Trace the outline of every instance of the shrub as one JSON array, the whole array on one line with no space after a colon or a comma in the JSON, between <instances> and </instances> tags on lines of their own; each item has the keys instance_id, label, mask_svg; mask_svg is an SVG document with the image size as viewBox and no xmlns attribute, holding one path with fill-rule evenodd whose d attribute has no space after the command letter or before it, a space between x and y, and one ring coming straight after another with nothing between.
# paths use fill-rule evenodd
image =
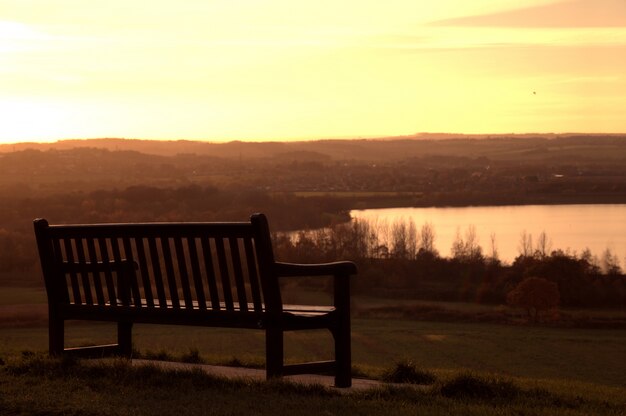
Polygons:
<instances>
[{"instance_id":1,"label":"shrub","mask_svg":"<svg viewBox=\"0 0 626 416\"><path fill-rule=\"evenodd\" d=\"M516 397L520 394L520 389L509 381L496 378L481 377L470 374L463 374L443 383L440 388L441 394L445 397L463 399L486 399L490 400L499 399L510 400Z\"/></svg>"},{"instance_id":2,"label":"shrub","mask_svg":"<svg viewBox=\"0 0 626 416\"><path fill-rule=\"evenodd\" d=\"M359 367L355 365L352 365L351 368L351 373L352 377L363 378L367 378L368 376L367 372L366 372Z\"/></svg>"},{"instance_id":3,"label":"shrub","mask_svg":"<svg viewBox=\"0 0 626 416\"><path fill-rule=\"evenodd\" d=\"M205 360L200 356L199 351L198 349L194 348L190 348L189 352L185 354L182 355L180 360L184 363L196 364L200 364L205 363Z\"/></svg>"},{"instance_id":4,"label":"shrub","mask_svg":"<svg viewBox=\"0 0 626 416\"><path fill-rule=\"evenodd\" d=\"M175 361L173 356L169 353L168 352L163 350L155 352L149 350L142 354L142 358L149 360L168 361Z\"/></svg>"},{"instance_id":5,"label":"shrub","mask_svg":"<svg viewBox=\"0 0 626 416\"><path fill-rule=\"evenodd\" d=\"M417 369L414 363L410 361L405 360L397 363L395 365L392 369L385 372L382 377L383 381L394 383L425 384L432 384L437 380L433 373L423 370Z\"/></svg>"}]
</instances>

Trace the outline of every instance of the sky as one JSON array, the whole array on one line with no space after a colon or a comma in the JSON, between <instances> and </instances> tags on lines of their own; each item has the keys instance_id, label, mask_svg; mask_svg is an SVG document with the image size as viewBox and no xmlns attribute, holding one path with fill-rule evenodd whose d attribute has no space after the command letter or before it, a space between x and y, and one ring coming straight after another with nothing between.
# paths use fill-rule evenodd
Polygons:
<instances>
[{"instance_id":1,"label":"sky","mask_svg":"<svg viewBox=\"0 0 626 416\"><path fill-rule=\"evenodd\" d=\"M482 134L590 132L595 133L626 133L626 0L385 0L262 0L106 0L0 0L0 143L110 137L149 139L232 140L250 141L397 136L425 132Z\"/></svg>"}]
</instances>

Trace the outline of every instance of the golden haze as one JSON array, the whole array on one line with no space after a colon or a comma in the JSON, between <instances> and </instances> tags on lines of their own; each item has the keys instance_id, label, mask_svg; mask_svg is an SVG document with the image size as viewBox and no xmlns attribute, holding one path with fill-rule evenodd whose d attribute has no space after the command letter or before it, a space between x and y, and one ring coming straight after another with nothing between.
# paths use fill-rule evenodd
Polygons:
<instances>
[{"instance_id":1,"label":"golden haze","mask_svg":"<svg viewBox=\"0 0 626 416\"><path fill-rule=\"evenodd\" d=\"M581 132L625 132L626 124L626 3L620 0L581 1L501 0L417 2L408 0L381 2L346 1L292 2L284 0L233 2L112 1L106 2L60 0L55 2L4 0L0 22L0 142L49 141L66 138L117 137L156 139L260 140L399 135L420 131L472 133Z\"/></svg>"}]
</instances>

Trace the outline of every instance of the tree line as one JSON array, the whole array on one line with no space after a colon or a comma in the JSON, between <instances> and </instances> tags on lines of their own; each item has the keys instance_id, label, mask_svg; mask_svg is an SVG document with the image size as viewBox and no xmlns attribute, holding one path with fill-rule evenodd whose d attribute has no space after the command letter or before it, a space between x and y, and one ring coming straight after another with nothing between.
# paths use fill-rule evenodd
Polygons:
<instances>
[{"instance_id":1,"label":"tree line","mask_svg":"<svg viewBox=\"0 0 626 416\"><path fill-rule=\"evenodd\" d=\"M579 255L561 250L547 251L546 236L541 236L535 247L524 234L520 239L520 253L511 265L499 261L495 247L486 255L471 230L464 236L458 235L453 243L450 257L441 256L434 247L435 232L430 224L418 228L410 221L399 221L388 227L389 233L383 244L374 223L363 220L355 221L313 231L302 231L295 234L283 233L275 236L275 244L278 257L287 261L302 262L322 262L340 259L354 259L359 267L359 277L354 281L355 289L360 293L381 296L448 301L459 301L498 304L516 302L507 296L525 280L531 278L543 279L556 285L560 305L567 307L622 307L626 302L626 280L616 256L608 250L599 259L586 250Z\"/></svg>"},{"instance_id":2,"label":"tree line","mask_svg":"<svg viewBox=\"0 0 626 416\"><path fill-rule=\"evenodd\" d=\"M270 218L272 229L281 230L326 227L333 223L349 221L349 211L344 200L323 197L301 198L286 194L273 194L252 188L223 189L192 184L178 187L160 187L140 185L119 189L103 189L90 192L70 192L34 197L12 198L0 193L0 283L25 283L36 284L40 282L32 221L36 218L43 217L53 224L180 221L247 221L252 212L264 212Z\"/></svg>"},{"instance_id":3,"label":"tree line","mask_svg":"<svg viewBox=\"0 0 626 416\"><path fill-rule=\"evenodd\" d=\"M353 284L357 292L379 296L501 304L507 302L507 296L524 280L533 277L547 280L556 284L561 305L574 307L623 306L626 302L626 281L617 257L609 251L598 258L587 251L578 255L558 250L548 250L544 235L533 245L528 236L520 238L520 254L511 265L504 264L497 258L497 249L483 250L471 229L465 235L456 237L450 257L441 256L434 247L435 231L429 223L418 227L410 222L399 222L387 226L387 237L383 243L374 224L363 221L349 221L350 200L326 196L302 198L289 194L276 194L252 188L223 189L192 184L178 187L133 186L122 189L107 189L88 192L68 192L38 197L4 198L0 208L0 283L41 285L32 224L34 217L45 217L52 223L70 223L247 220L251 212L260 211L268 215L273 230L282 230L274 236L276 256L283 261L312 262L352 259L358 263L361 272ZM316 229L312 231L284 232L285 230Z\"/></svg>"}]
</instances>

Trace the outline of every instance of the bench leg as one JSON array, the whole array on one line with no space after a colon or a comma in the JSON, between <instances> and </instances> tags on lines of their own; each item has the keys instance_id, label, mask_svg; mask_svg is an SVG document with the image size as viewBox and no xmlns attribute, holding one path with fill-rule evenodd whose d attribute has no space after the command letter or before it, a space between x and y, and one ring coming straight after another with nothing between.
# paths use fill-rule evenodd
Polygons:
<instances>
[{"instance_id":1,"label":"bench leg","mask_svg":"<svg viewBox=\"0 0 626 416\"><path fill-rule=\"evenodd\" d=\"M132 358L132 322L117 322L117 330L118 342L119 354L124 357L128 358Z\"/></svg>"},{"instance_id":2,"label":"bench leg","mask_svg":"<svg viewBox=\"0 0 626 416\"><path fill-rule=\"evenodd\" d=\"M347 387L351 387L352 382L351 375L351 345L350 322L349 318L341 320L337 329L333 333L335 344L335 359L336 361L335 386L343 388Z\"/></svg>"},{"instance_id":3,"label":"bench leg","mask_svg":"<svg viewBox=\"0 0 626 416\"><path fill-rule=\"evenodd\" d=\"M49 354L52 356L61 356L64 350L64 321L61 319L50 317L49 320Z\"/></svg>"},{"instance_id":4,"label":"bench leg","mask_svg":"<svg viewBox=\"0 0 626 416\"><path fill-rule=\"evenodd\" d=\"M266 378L268 379L281 377L283 372L284 356L284 341L282 329L276 328L266 328Z\"/></svg>"}]
</instances>

